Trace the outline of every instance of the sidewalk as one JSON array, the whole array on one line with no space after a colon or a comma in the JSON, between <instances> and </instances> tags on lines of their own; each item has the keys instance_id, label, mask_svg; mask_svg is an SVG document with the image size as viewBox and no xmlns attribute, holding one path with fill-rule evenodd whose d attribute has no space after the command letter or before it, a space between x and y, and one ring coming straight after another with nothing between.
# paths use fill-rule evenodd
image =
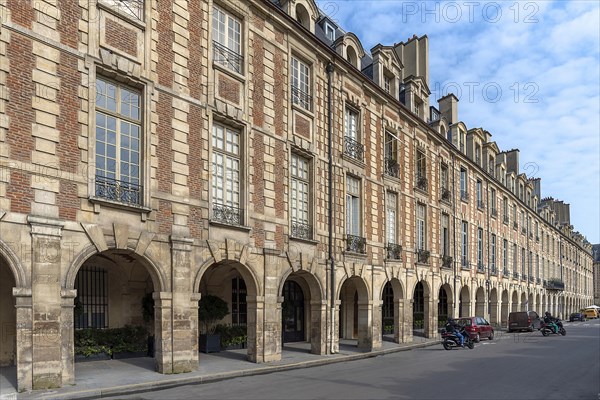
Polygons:
<instances>
[{"instance_id":1,"label":"sidewalk","mask_svg":"<svg viewBox=\"0 0 600 400\"><path fill-rule=\"evenodd\" d=\"M357 349L354 341L341 341L339 354L319 356L310 353L310 344L305 342L299 343L285 343L281 360L262 364L253 363L246 361L246 350L231 350L208 354L201 353L198 371L175 375L165 375L154 372L154 360L150 357L115 360L81 362L76 364L76 385L53 390L43 390L19 394L2 392L2 399L91 399L168 388L182 385L206 383L243 376L248 376L357 360L438 344L440 339L428 339L415 336L413 343L401 344L384 341L381 349L370 352L362 352Z\"/></svg>"}]
</instances>

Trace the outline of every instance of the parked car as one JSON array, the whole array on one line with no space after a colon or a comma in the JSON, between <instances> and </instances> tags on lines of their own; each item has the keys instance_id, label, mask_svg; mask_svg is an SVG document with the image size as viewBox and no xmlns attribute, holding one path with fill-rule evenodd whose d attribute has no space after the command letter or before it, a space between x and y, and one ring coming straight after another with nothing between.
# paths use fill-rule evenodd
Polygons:
<instances>
[{"instance_id":1,"label":"parked car","mask_svg":"<svg viewBox=\"0 0 600 400\"><path fill-rule=\"evenodd\" d=\"M585 309L583 312L586 318L591 319L599 318L599 316L598 309L592 308L587 308L589 309Z\"/></svg>"},{"instance_id":2,"label":"parked car","mask_svg":"<svg viewBox=\"0 0 600 400\"><path fill-rule=\"evenodd\" d=\"M464 326L469 335L475 342L479 342L481 338L487 338L492 341L494 337L494 329L485 318L481 317L463 317L457 319L457 324Z\"/></svg>"},{"instance_id":3,"label":"parked car","mask_svg":"<svg viewBox=\"0 0 600 400\"><path fill-rule=\"evenodd\" d=\"M585 321L585 315L581 313L573 313L570 315L569 322L580 321Z\"/></svg>"},{"instance_id":4,"label":"parked car","mask_svg":"<svg viewBox=\"0 0 600 400\"><path fill-rule=\"evenodd\" d=\"M509 314L508 325L508 332L511 332L521 330L528 330L531 332L535 329L540 329L542 322L538 314L534 311L522 311L518 312L512 312Z\"/></svg>"}]
</instances>

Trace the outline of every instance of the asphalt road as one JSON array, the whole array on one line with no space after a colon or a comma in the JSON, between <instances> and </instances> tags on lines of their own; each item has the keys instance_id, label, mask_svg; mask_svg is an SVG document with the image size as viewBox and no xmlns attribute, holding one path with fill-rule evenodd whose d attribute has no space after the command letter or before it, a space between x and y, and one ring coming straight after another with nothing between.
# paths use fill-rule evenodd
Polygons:
<instances>
[{"instance_id":1,"label":"asphalt road","mask_svg":"<svg viewBox=\"0 0 600 400\"><path fill-rule=\"evenodd\" d=\"M130 399L371 399L545 399L581 399L600 400L600 320L584 322L565 323L566 337L554 335L543 337L540 332L510 334L497 332L494 341L484 340L473 349L456 349L446 352L441 345L351 362L242 378L207 384L186 386L120 397Z\"/></svg>"}]
</instances>

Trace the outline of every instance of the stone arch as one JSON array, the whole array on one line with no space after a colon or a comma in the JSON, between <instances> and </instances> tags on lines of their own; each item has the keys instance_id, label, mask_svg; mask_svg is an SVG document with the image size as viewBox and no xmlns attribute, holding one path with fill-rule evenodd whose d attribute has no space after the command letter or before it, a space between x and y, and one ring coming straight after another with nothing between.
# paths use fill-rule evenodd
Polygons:
<instances>
[{"instance_id":1,"label":"stone arch","mask_svg":"<svg viewBox=\"0 0 600 400\"><path fill-rule=\"evenodd\" d=\"M470 290L468 285L463 285L459 292L459 317L466 317L470 316L471 312L471 297Z\"/></svg>"},{"instance_id":2,"label":"stone arch","mask_svg":"<svg viewBox=\"0 0 600 400\"><path fill-rule=\"evenodd\" d=\"M362 277L353 275L343 279L340 283L337 296L340 302L338 332L340 339L356 339L358 348L368 350L372 350L373 344L373 336L372 332L373 318L372 304L368 285Z\"/></svg>"},{"instance_id":3,"label":"stone arch","mask_svg":"<svg viewBox=\"0 0 600 400\"><path fill-rule=\"evenodd\" d=\"M478 316L482 316L482 317L486 314L485 299L485 291L483 287L479 286L476 291L475 296L475 315Z\"/></svg>"},{"instance_id":4,"label":"stone arch","mask_svg":"<svg viewBox=\"0 0 600 400\"><path fill-rule=\"evenodd\" d=\"M198 292L202 278L207 270L214 265L222 263L221 265L234 263L244 268L236 268L244 280L251 283L254 289L252 293L248 293L249 295L258 296L262 291L262 286L260 285L260 281L249 264L241 261L241 259L232 259L224 258L218 261L213 256L204 261L195 273L192 290L194 292Z\"/></svg>"},{"instance_id":5,"label":"stone arch","mask_svg":"<svg viewBox=\"0 0 600 400\"><path fill-rule=\"evenodd\" d=\"M295 14L297 22L301 24L302 26L308 30L311 30L311 18L309 13L304 4L300 3L297 3L295 9Z\"/></svg>"},{"instance_id":6,"label":"stone arch","mask_svg":"<svg viewBox=\"0 0 600 400\"><path fill-rule=\"evenodd\" d=\"M528 297L527 298L527 306L528 310L535 310L534 296L533 293L529 293Z\"/></svg>"},{"instance_id":7,"label":"stone arch","mask_svg":"<svg viewBox=\"0 0 600 400\"><path fill-rule=\"evenodd\" d=\"M508 316L510 311L509 304L509 296L508 291L509 290L505 289L502 291L501 304L501 318L500 322L503 327L508 327Z\"/></svg>"},{"instance_id":8,"label":"stone arch","mask_svg":"<svg viewBox=\"0 0 600 400\"><path fill-rule=\"evenodd\" d=\"M353 46L347 46L346 49L346 58L348 62L354 66L354 67L359 68L359 64L358 63L359 61L357 53Z\"/></svg>"},{"instance_id":9,"label":"stone arch","mask_svg":"<svg viewBox=\"0 0 600 400\"><path fill-rule=\"evenodd\" d=\"M515 289L512 294L511 301L511 312L514 312L519 311L519 304L518 293Z\"/></svg>"},{"instance_id":10,"label":"stone arch","mask_svg":"<svg viewBox=\"0 0 600 400\"><path fill-rule=\"evenodd\" d=\"M401 281L397 278L392 278L386 281L385 281L381 288L379 297L382 301L382 307L381 311L382 317L382 335L391 333L386 328L386 322L390 320L390 315L385 314L392 314L391 317L393 321L393 328L394 342L401 343L406 336L405 315L405 297L404 288ZM387 288L390 288L393 294L391 304L388 304L387 292Z\"/></svg>"},{"instance_id":11,"label":"stone arch","mask_svg":"<svg viewBox=\"0 0 600 400\"><path fill-rule=\"evenodd\" d=\"M30 283L28 278L20 261L16 254L4 241L0 240L0 258L3 259L11 272L15 281L15 287L20 288L25 287L29 287Z\"/></svg>"},{"instance_id":12,"label":"stone arch","mask_svg":"<svg viewBox=\"0 0 600 400\"><path fill-rule=\"evenodd\" d=\"M422 335L426 337L431 337L433 330L433 322L431 306L431 296L432 296L430 284L424 279L416 281L411 293L412 304L413 308L412 310L413 322L413 335ZM422 289L422 294L420 293Z\"/></svg>"},{"instance_id":13,"label":"stone arch","mask_svg":"<svg viewBox=\"0 0 600 400\"><path fill-rule=\"evenodd\" d=\"M520 310L518 311L526 311L527 307L526 300L527 302L527 297L526 292L522 292L520 298Z\"/></svg>"},{"instance_id":14,"label":"stone arch","mask_svg":"<svg viewBox=\"0 0 600 400\"><path fill-rule=\"evenodd\" d=\"M490 321L489 321L491 324L498 325L500 324L500 318L498 306L498 291L496 287L493 287L490 292L489 296L490 308L490 316L489 314Z\"/></svg>"},{"instance_id":15,"label":"stone arch","mask_svg":"<svg viewBox=\"0 0 600 400\"><path fill-rule=\"evenodd\" d=\"M295 271L291 268L288 268L282 276L279 283L278 288L278 295L282 297L283 289L284 285L286 281L290 276L295 275L301 277L305 279L307 284L310 291L310 297L315 301L320 301L326 298L325 289L316 275L309 271L299 270Z\"/></svg>"},{"instance_id":16,"label":"stone arch","mask_svg":"<svg viewBox=\"0 0 600 400\"><path fill-rule=\"evenodd\" d=\"M128 246L127 249L118 249L114 246L110 246L105 250L99 252L95 245L89 244L81 251L78 254L69 265L63 284L63 289L70 290L74 289L75 281L77 274L86 261L90 259L94 256L113 251L120 252L126 252L131 255L144 266L150 275L153 282L155 292L166 292L170 291L170 285L165 273L158 266L159 264L146 254L143 255L136 253L135 248Z\"/></svg>"}]
</instances>

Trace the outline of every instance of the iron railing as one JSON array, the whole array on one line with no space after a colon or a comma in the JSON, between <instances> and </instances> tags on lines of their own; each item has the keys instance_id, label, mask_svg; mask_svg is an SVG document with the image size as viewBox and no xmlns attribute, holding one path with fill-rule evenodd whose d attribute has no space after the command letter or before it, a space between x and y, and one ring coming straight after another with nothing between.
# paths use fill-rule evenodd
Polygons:
<instances>
[{"instance_id":1,"label":"iron railing","mask_svg":"<svg viewBox=\"0 0 600 400\"><path fill-rule=\"evenodd\" d=\"M350 157L362 162L364 159L364 145L355 140L348 136L344 136L344 153Z\"/></svg>"},{"instance_id":2,"label":"iron railing","mask_svg":"<svg viewBox=\"0 0 600 400\"><path fill-rule=\"evenodd\" d=\"M236 72L241 74L243 71L243 61L244 59L242 55L233 51L220 43L216 41L213 41L213 59L215 63L222 65Z\"/></svg>"},{"instance_id":3,"label":"iron railing","mask_svg":"<svg viewBox=\"0 0 600 400\"><path fill-rule=\"evenodd\" d=\"M421 190L426 191L427 191L428 187L428 181L426 177L422 175L418 174L416 176L416 187Z\"/></svg>"},{"instance_id":4,"label":"iron railing","mask_svg":"<svg viewBox=\"0 0 600 400\"><path fill-rule=\"evenodd\" d=\"M464 257L461 261L462 270L463 269L470 269L470 265L467 259L465 258Z\"/></svg>"},{"instance_id":5,"label":"iron railing","mask_svg":"<svg viewBox=\"0 0 600 400\"><path fill-rule=\"evenodd\" d=\"M515 279L519 279L519 273L517 272L513 272L513 278Z\"/></svg>"},{"instance_id":6,"label":"iron railing","mask_svg":"<svg viewBox=\"0 0 600 400\"><path fill-rule=\"evenodd\" d=\"M469 199L469 193L465 190L461 190L461 200L468 201Z\"/></svg>"},{"instance_id":7,"label":"iron railing","mask_svg":"<svg viewBox=\"0 0 600 400\"><path fill-rule=\"evenodd\" d=\"M506 215L504 215L503 220L503 221L505 224L509 224L510 220L510 218Z\"/></svg>"},{"instance_id":8,"label":"iron railing","mask_svg":"<svg viewBox=\"0 0 600 400\"><path fill-rule=\"evenodd\" d=\"M484 265L482 263L478 262L477 269L478 272L483 272L484 270Z\"/></svg>"},{"instance_id":9,"label":"iron railing","mask_svg":"<svg viewBox=\"0 0 600 400\"><path fill-rule=\"evenodd\" d=\"M565 283L560 280L554 279L553 280L549 280L545 282L544 286L546 289L563 291L565 287Z\"/></svg>"},{"instance_id":10,"label":"iron railing","mask_svg":"<svg viewBox=\"0 0 600 400\"><path fill-rule=\"evenodd\" d=\"M518 224L515 220L513 223L513 227L514 229L518 229Z\"/></svg>"},{"instance_id":11,"label":"iron railing","mask_svg":"<svg viewBox=\"0 0 600 400\"><path fill-rule=\"evenodd\" d=\"M453 259L451 256L442 256L442 268L450 268L452 267Z\"/></svg>"},{"instance_id":12,"label":"iron railing","mask_svg":"<svg viewBox=\"0 0 600 400\"><path fill-rule=\"evenodd\" d=\"M213 211L212 220L218 222L230 225L234 225L241 226L243 223L243 209L216 203L213 206Z\"/></svg>"},{"instance_id":13,"label":"iron railing","mask_svg":"<svg viewBox=\"0 0 600 400\"><path fill-rule=\"evenodd\" d=\"M441 199L445 201L451 201L452 194L450 190L448 188L442 187L441 190Z\"/></svg>"},{"instance_id":14,"label":"iron railing","mask_svg":"<svg viewBox=\"0 0 600 400\"><path fill-rule=\"evenodd\" d=\"M142 186L138 184L117 180L96 175L95 180L95 196L100 198L131 205L142 205Z\"/></svg>"},{"instance_id":15,"label":"iron railing","mask_svg":"<svg viewBox=\"0 0 600 400\"><path fill-rule=\"evenodd\" d=\"M477 207L480 209L485 209L485 204L483 200L478 200L477 203Z\"/></svg>"},{"instance_id":16,"label":"iron railing","mask_svg":"<svg viewBox=\"0 0 600 400\"><path fill-rule=\"evenodd\" d=\"M491 216L493 217L497 217L498 213L496 208L491 208Z\"/></svg>"},{"instance_id":17,"label":"iron railing","mask_svg":"<svg viewBox=\"0 0 600 400\"><path fill-rule=\"evenodd\" d=\"M346 250L352 252L356 253L365 254L366 252L366 238L347 234L346 242L347 242Z\"/></svg>"},{"instance_id":18,"label":"iron railing","mask_svg":"<svg viewBox=\"0 0 600 400\"><path fill-rule=\"evenodd\" d=\"M387 259L394 260L402 260L402 245L392 243L388 243L386 250L387 250Z\"/></svg>"},{"instance_id":19,"label":"iron railing","mask_svg":"<svg viewBox=\"0 0 600 400\"><path fill-rule=\"evenodd\" d=\"M429 261L430 253L428 250L420 249L417 252L418 262L421 263L427 264Z\"/></svg>"},{"instance_id":20,"label":"iron railing","mask_svg":"<svg viewBox=\"0 0 600 400\"><path fill-rule=\"evenodd\" d=\"M295 238L311 240L313 238L312 231L312 226L308 224L301 223L296 221L292 221L291 226L291 236Z\"/></svg>"},{"instance_id":21,"label":"iron railing","mask_svg":"<svg viewBox=\"0 0 600 400\"><path fill-rule=\"evenodd\" d=\"M399 165L397 161L393 159L389 158L386 157L384 160L385 174L389 176L391 176L397 178L399 177Z\"/></svg>"},{"instance_id":22,"label":"iron railing","mask_svg":"<svg viewBox=\"0 0 600 400\"><path fill-rule=\"evenodd\" d=\"M296 86L292 85L291 87L292 101L293 104L296 104L305 109L311 112L312 108L312 96L308 93L303 91Z\"/></svg>"}]
</instances>

